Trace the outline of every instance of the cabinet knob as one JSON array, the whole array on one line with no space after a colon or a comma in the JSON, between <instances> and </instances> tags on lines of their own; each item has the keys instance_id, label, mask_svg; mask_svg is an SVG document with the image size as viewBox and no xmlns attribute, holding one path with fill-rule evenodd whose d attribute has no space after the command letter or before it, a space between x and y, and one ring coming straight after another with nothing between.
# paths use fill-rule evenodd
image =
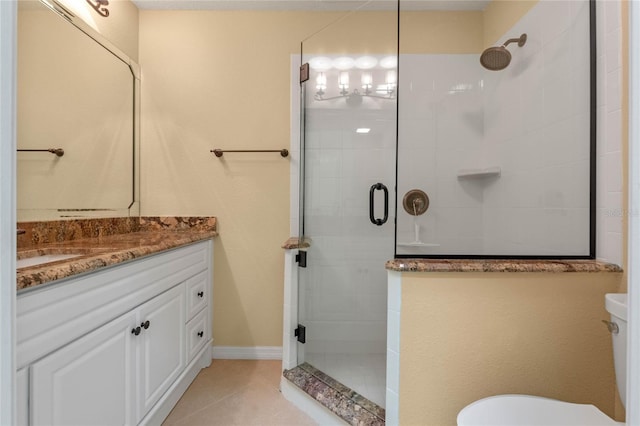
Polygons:
<instances>
[{"instance_id":1,"label":"cabinet knob","mask_svg":"<svg viewBox=\"0 0 640 426\"><path fill-rule=\"evenodd\" d=\"M202 338L204 334L203 331L201 331L196 334L201 338Z\"/></svg>"},{"instance_id":2,"label":"cabinet knob","mask_svg":"<svg viewBox=\"0 0 640 426\"><path fill-rule=\"evenodd\" d=\"M141 323L141 327L145 329L145 330L149 328L150 324L150 321L148 320L146 321Z\"/></svg>"},{"instance_id":3,"label":"cabinet knob","mask_svg":"<svg viewBox=\"0 0 640 426\"><path fill-rule=\"evenodd\" d=\"M133 334L136 336L140 335L141 329L140 327L136 327L132 329L131 332Z\"/></svg>"},{"instance_id":4,"label":"cabinet knob","mask_svg":"<svg viewBox=\"0 0 640 426\"><path fill-rule=\"evenodd\" d=\"M197 295L201 298L203 298L204 294L204 292L202 291L198 292Z\"/></svg>"}]
</instances>

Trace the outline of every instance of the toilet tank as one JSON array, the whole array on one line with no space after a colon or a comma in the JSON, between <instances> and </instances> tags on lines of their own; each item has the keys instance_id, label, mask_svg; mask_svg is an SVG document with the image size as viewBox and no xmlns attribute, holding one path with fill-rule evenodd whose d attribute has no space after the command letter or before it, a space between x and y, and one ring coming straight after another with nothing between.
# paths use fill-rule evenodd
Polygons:
<instances>
[{"instance_id":1,"label":"toilet tank","mask_svg":"<svg viewBox=\"0 0 640 426\"><path fill-rule=\"evenodd\" d=\"M613 331L611 333L613 344L614 364L617 386L621 399L623 405L626 405L626 385L627 363L627 294L619 294L605 294L605 305L606 309L610 314L610 322L617 324L618 332Z\"/></svg>"}]
</instances>

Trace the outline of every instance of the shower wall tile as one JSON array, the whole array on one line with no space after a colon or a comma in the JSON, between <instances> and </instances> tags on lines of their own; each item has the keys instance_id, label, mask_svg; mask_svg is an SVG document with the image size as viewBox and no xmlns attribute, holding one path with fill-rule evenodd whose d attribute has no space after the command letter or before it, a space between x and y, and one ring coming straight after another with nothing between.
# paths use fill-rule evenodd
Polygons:
<instances>
[{"instance_id":1,"label":"shower wall tile","mask_svg":"<svg viewBox=\"0 0 640 426\"><path fill-rule=\"evenodd\" d=\"M476 223L482 216L482 190L475 185L459 184L456 171L465 168L484 167L482 136L484 132L484 114L478 73L477 55L400 55L401 78L399 90L404 94L399 107L399 131L398 200L410 189L420 189L426 192L430 199L430 208L425 214L415 218L400 208L398 212L398 242L410 242L415 240L414 222L420 226L420 241L441 245L437 248L397 248L402 253L444 252L447 246L470 247L474 235L466 235L458 229L462 223ZM451 213L465 222L449 220Z\"/></svg>"},{"instance_id":2,"label":"shower wall tile","mask_svg":"<svg viewBox=\"0 0 640 426\"><path fill-rule=\"evenodd\" d=\"M606 187L607 195L612 192L621 192L623 188L622 179L622 158L621 151L615 151L605 153L605 171L607 172L606 179ZM613 173L613 171L618 171L618 173Z\"/></svg>"},{"instance_id":3,"label":"shower wall tile","mask_svg":"<svg viewBox=\"0 0 640 426\"><path fill-rule=\"evenodd\" d=\"M623 232L623 222L622 224L623 215L622 209L609 209L604 212L604 227L607 233L622 234ZM606 198L606 205L611 206L621 206L623 201L622 192L608 192Z\"/></svg>"},{"instance_id":4,"label":"shower wall tile","mask_svg":"<svg viewBox=\"0 0 640 426\"><path fill-rule=\"evenodd\" d=\"M620 84L621 78L621 69L617 69L606 73L606 87L605 91L606 107L606 111L610 113L611 112L621 109L621 96L622 96ZM608 50L607 53L608 56Z\"/></svg>"},{"instance_id":5,"label":"shower wall tile","mask_svg":"<svg viewBox=\"0 0 640 426\"><path fill-rule=\"evenodd\" d=\"M621 27L618 27L606 33L605 38L605 53L606 51L605 64L606 72L611 72L616 71L622 67L622 55L618 48L620 45L622 37L622 31Z\"/></svg>"},{"instance_id":6,"label":"shower wall tile","mask_svg":"<svg viewBox=\"0 0 640 426\"><path fill-rule=\"evenodd\" d=\"M498 73L483 70L485 117L485 151L502 170L501 176L484 187L485 250L495 253L514 254L581 254L588 249L589 139L588 76L577 77L575 68L589 68L589 51L584 41L588 39L587 2L547 1L539 3L518 23L500 38L504 39L524 33L528 34L527 44L521 48L512 48L513 60L509 67ZM505 126L502 117L512 122Z\"/></svg>"},{"instance_id":7,"label":"shower wall tile","mask_svg":"<svg viewBox=\"0 0 640 426\"><path fill-rule=\"evenodd\" d=\"M388 271L388 300L387 333L386 372L386 423L390 425L399 425L399 420L398 416L399 408L399 387L400 359L399 352L401 329L400 331L401 301L401 274L395 271Z\"/></svg>"},{"instance_id":8,"label":"shower wall tile","mask_svg":"<svg viewBox=\"0 0 640 426\"><path fill-rule=\"evenodd\" d=\"M621 5L619 1L611 0L598 0L599 3L604 3L605 21L605 26L600 28L604 28L604 34L607 34L620 28L621 28ZM613 48L616 50L618 48Z\"/></svg>"},{"instance_id":9,"label":"shower wall tile","mask_svg":"<svg viewBox=\"0 0 640 426\"><path fill-rule=\"evenodd\" d=\"M529 15L531 17L535 16L537 17L544 16L544 22L536 22L539 26L542 35L543 41L546 44L555 40L570 27L574 16L575 11L571 9L570 1L545 1L538 9L539 15L535 15L530 12Z\"/></svg>"},{"instance_id":10,"label":"shower wall tile","mask_svg":"<svg viewBox=\"0 0 640 426\"><path fill-rule=\"evenodd\" d=\"M601 50L598 59L598 93L600 97L597 104L602 105L598 110L598 169L597 202L598 206L597 223L598 235L596 252L599 259L623 266L623 238L617 223L622 220L623 209L622 198L618 195L622 189L622 157L621 84L621 9L619 0L605 1L597 0L598 24L597 43Z\"/></svg>"},{"instance_id":11,"label":"shower wall tile","mask_svg":"<svg viewBox=\"0 0 640 426\"><path fill-rule=\"evenodd\" d=\"M621 148L620 143L622 136L622 112L620 108L606 114L604 126L607 132L607 136L605 139L604 153L610 153L620 151Z\"/></svg>"}]
</instances>

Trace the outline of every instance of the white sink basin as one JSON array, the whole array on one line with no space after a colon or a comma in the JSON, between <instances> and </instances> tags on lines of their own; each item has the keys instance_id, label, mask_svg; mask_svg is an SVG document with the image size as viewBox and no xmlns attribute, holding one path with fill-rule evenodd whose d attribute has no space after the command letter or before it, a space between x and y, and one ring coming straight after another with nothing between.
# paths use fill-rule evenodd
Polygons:
<instances>
[{"instance_id":1,"label":"white sink basin","mask_svg":"<svg viewBox=\"0 0 640 426\"><path fill-rule=\"evenodd\" d=\"M16 267L17 269L49 263L73 258L78 257L84 254L46 254L44 255L31 257L23 259L18 259L16 262Z\"/></svg>"}]
</instances>

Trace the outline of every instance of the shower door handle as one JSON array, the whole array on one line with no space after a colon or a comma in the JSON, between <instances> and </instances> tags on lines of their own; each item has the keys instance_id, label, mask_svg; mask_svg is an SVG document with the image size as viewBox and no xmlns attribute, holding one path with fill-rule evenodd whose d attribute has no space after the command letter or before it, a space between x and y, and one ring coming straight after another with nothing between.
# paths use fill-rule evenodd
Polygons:
<instances>
[{"instance_id":1,"label":"shower door handle","mask_svg":"<svg viewBox=\"0 0 640 426\"><path fill-rule=\"evenodd\" d=\"M388 196L388 190L386 186L381 183L377 183L371 186L369 196L369 215L371 223L380 226L387 222L388 216L388 207L389 203ZM376 190L383 190L384 194L384 218L380 219L374 217L374 194Z\"/></svg>"}]
</instances>

